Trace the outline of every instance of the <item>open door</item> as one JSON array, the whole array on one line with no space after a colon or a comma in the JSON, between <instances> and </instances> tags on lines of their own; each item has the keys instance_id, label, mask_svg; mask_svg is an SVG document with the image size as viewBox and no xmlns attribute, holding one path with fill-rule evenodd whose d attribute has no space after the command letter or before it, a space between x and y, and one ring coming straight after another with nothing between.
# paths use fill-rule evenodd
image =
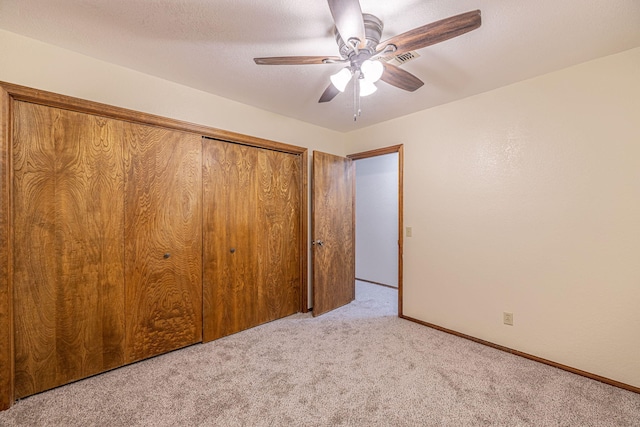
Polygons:
<instances>
[{"instance_id":1,"label":"open door","mask_svg":"<svg viewBox=\"0 0 640 427\"><path fill-rule=\"evenodd\" d=\"M347 158L314 151L313 158L312 202L312 240L313 286L313 315L317 316L349 303L355 299L355 178L353 161Z\"/></svg>"}]
</instances>

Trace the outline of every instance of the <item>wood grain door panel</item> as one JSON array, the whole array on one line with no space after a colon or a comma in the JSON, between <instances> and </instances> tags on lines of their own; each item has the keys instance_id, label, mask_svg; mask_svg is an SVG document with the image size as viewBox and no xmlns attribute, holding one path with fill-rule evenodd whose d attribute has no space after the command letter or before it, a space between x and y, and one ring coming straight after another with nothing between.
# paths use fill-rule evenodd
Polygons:
<instances>
[{"instance_id":1,"label":"wood grain door panel","mask_svg":"<svg viewBox=\"0 0 640 427\"><path fill-rule=\"evenodd\" d=\"M203 256L204 264L204 341L210 341L299 311L301 274L300 263L301 165L300 156L215 140L205 140L203 152L204 236Z\"/></svg>"},{"instance_id":2,"label":"wood grain door panel","mask_svg":"<svg viewBox=\"0 0 640 427\"><path fill-rule=\"evenodd\" d=\"M255 260L257 259L257 241L256 228L257 214L256 203L257 183L255 176L258 150L252 147L213 140L204 140L203 148L204 245L203 249L204 271L203 287L204 297L204 342L210 341L257 325L256 313L257 295L257 272Z\"/></svg>"},{"instance_id":3,"label":"wood grain door panel","mask_svg":"<svg viewBox=\"0 0 640 427\"><path fill-rule=\"evenodd\" d=\"M14 115L14 282L15 356L16 398L22 397L119 366L124 362L123 197L124 180L122 147L120 141L121 123L114 120L16 101Z\"/></svg>"},{"instance_id":4,"label":"wood grain door panel","mask_svg":"<svg viewBox=\"0 0 640 427\"><path fill-rule=\"evenodd\" d=\"M257 232L259 237L257 244L258 252L257 264L258 270L258 290L257 323L262 323L287 316L299 311L301 273L300 268L301 255L300 248L300 214L301 210L300 193L300 157L286 153L260 149L258 153L258 166L257 170L258 194Z\"/></svg>"},{"instance_id":5,"label":"wood grain door panel","mask_svg":"<svg viewBox=\"0 0 640 427\"><path fill-rule=\"evenodd\" d=\"M315 151L313 155L312 228L313 241L319 241L323 243L313 245L312 253L313 259L313 315L316 316L350 303L355 297L355 219L354 214L355 182L353 161L350 159Z\"/></svg>"},{"instance_id":6,"label":"wood grain door panel","mask_svg":"<svg viewBox=\"0 0 640 427\"><path fill-rule=\"evenodd\" d=\"M202 215L201 138L196 135L138 124L126 124L125 129L125 261L126 305L126 359L127 363L156 355L201 341L202 337Z\"/></svg>"}]
</instances>

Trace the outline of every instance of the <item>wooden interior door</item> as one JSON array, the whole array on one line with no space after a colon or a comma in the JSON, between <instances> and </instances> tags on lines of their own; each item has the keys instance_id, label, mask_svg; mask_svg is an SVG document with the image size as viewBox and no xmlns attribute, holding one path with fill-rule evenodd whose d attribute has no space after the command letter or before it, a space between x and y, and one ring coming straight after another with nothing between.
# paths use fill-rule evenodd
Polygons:
<instances>
[{"instance_id":1,"label":"wooden interior door","mask_svg":"<svg viewBox=\"0 0 640 427\"><path fill-rule=\"evenodd\" d=\"M126 333L126 363L156 355L201 341L202 334L202 142L198 135L144 125L126 123L125 128L125 250Z\"/></svg>"},{"instance_id":2,"label":"wooden interior door","mask_svg":"<svg viewBox=\"0 0 640 427\"><path fill-rule=\"evenodd\" d=\"M301 232L301 158L296 155L221 141L206 139L203 143L203 166L204 222L203 231L204 341L210 341L297 312L300 306L301 260L300 246Z\"/></svg>"},{"instance_id":3,"label":"wooden interior door","mask_svg":"<svg viewBox=\"0 0 640 427\"><path fill-rule=\"evenodd\" d=\"M319 315L349 303L355 299L355 178L353 161L347 158L315 151L313 152L312 226L313 300L313 316Z\"/></svg>"},{"instance_id":4,"label":"wooden interior door","mask_svg":"<svg viewBox=\"0 0 640 427\"><path fill-rule=\"evenodd\" d=\"M14 108L13 156L14 160L13 203L14 257L15 397L20 398L122 365L124 361L124 298L123 205L124 177L121 138L122 123L111 119L16 101Z\"/></svg>"}]
</instances>

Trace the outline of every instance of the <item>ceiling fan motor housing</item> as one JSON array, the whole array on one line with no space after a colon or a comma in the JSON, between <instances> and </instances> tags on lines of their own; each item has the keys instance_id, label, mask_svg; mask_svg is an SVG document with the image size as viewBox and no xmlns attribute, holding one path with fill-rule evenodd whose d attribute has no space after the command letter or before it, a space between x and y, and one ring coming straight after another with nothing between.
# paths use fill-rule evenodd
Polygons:
<instances>
[{"instance_id":1,"label":"ceiling fan motor housing","mask_svg":"<svg viewBox=\"0 0 640 427\"><path fill-rule=\"evenodd\" d=\"M360 54L358 57L365 53L366 58L361 60L367 59L376 52L376 48L380 41L383 28L383 24L381 20L375 16L370 14L362 14L363 18L365 31L366 44L364 48L359 50ZM356 53L354 49L342 39L336 29L334 29L335 38L338 45L339 51L342 58L353 60Z\"/></svg>"}]
</instances>

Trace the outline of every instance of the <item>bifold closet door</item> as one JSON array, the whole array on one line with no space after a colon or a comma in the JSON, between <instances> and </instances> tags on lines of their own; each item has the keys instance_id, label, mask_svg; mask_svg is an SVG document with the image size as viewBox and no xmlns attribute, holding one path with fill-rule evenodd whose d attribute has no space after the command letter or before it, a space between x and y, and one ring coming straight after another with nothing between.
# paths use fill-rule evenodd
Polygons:
<instances>
[{"instance_id":1,"label":"bifold closet door","mask_svg":"<svg viewBox=\"0 0 640 427\"><path fill-rule=\"evenodd\" d=\"M257 181L255 175L257 160L257 149L251 147L219 141L203 139L203 244L204 342L208 341L249 328L257 324L255 315L257 300L257 270L256 266L258 237L256 233L257 211Z\"/></svg>"},{"instance_id":2,"label":"bifold closet door","mask_svg":"<svg viewBox=\"0 0 640 427\"><path fill-rule=\"evenodd\" d=\"M302 255L301 250L301 156L265 149L258 149L257 186L259 237L258 246L258 290L257 323L260 324L296 313L300 308L301 260Z\"/></svg>"},{"instance_id":3,"label":"bifold closet door","mask_svg":"<svg viewBox=\"0 0 640 427\"><path fill-rule=\"evenodd\" d=\"M124 138L125 166L125 239L126 339L126 362L133 362L202 341L202 142L200 136L156 127L127 123L125 127Z\"/></svg>"},{"instance_id":4,"label":"bifold closet door","mask_svg":"<svg viewBox=\"0 0 640 427\"><path fill-rule=\"evenodd\" d=\"M20 398L122 365L124 361L124 297L123 198L124 184L123 155L121 141L122 123L110 119L22 102L14 102L13 151L14 178L13 183L15 366L15 397Z\"/></svg>"},{"instance_id":5,"label":"bifold closet door","mask_svg":"<svg viewBox=\"0 0 640 427\"><path fill-rule=\"evenodd\" d=\"M301 273L300 265L301 211L300 193L301 185L301 156L221 141L205 139L203 143L203 243L204 341L208 341L295 313L299 310Z\"/></svg>"}]
</instances>

